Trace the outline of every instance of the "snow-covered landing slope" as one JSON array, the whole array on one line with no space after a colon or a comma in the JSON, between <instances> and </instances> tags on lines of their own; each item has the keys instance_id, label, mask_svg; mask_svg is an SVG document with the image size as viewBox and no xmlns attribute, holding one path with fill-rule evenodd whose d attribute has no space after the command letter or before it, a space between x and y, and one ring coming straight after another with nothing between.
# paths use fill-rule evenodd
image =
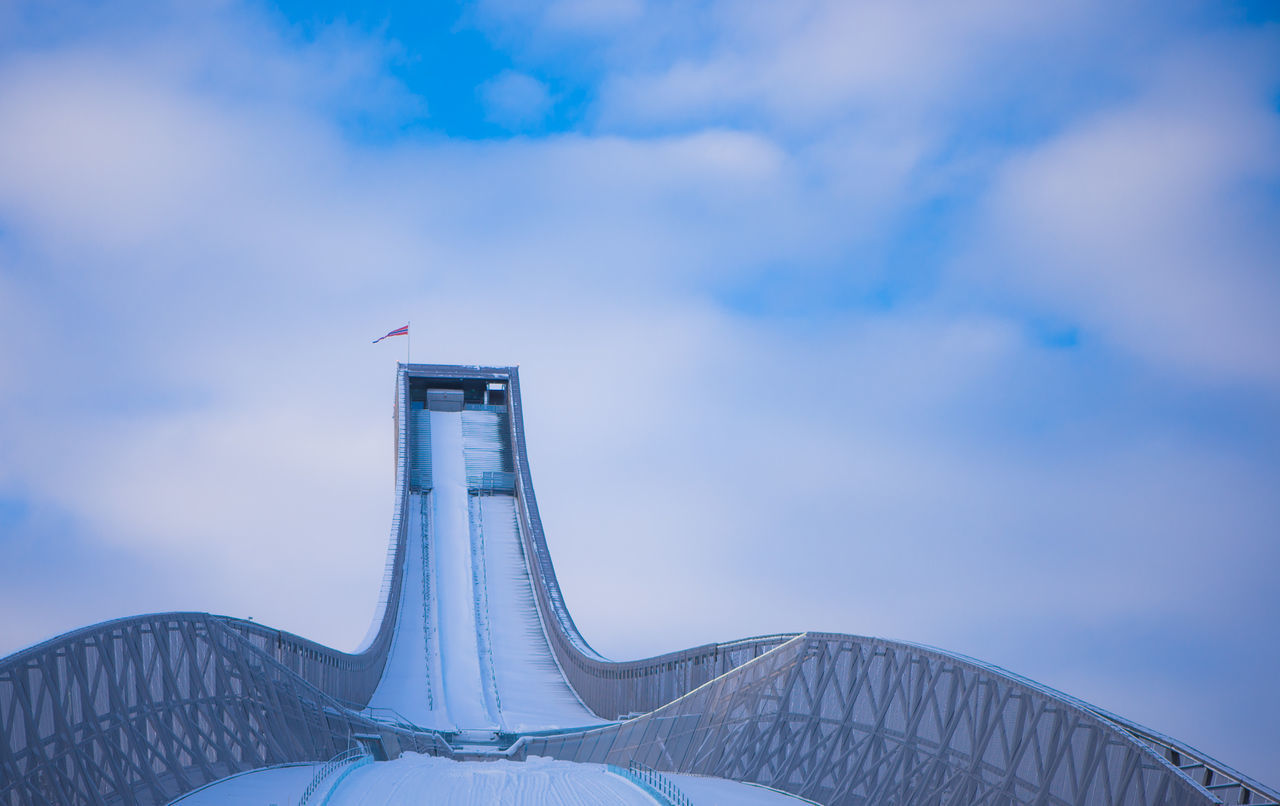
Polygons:
<instances>
[{"instance_id":1,"label":"snow-covered landing slope","mask_svg":"<svg viewBox=\"0 0 1280 806\"><path fill-rule=\"evenodd\" d=\"M174 806L263 806L267 803L292 806L297 803L321 765L317 764L299 764L264 768L234 775L188 793L170 802Z\"/></svg>"},{"instance_id":2,"label":"snow-covered landing slope","mask_svg":"<svg viewBox=\"0 0 1280 806\"><path fill-rule=\"evenodd\" d=\"M562 676L543 632L521 543L514 495L469 495L467 474L468 450L483 452L493 447L473 437L469 448L464 437L462 412L429 411L419 444L429 445L430 492L411 493L406 518L405 578L393 643L383 676L369 704L374 707L388 709L423 727L445 730L527 732L587 726L602 723L582 704Z\"/></svg>"},{"instance_id":3,"label":"snow-covered landing slope","mask_svg":"<svg viewBox=\"0 0 1280 806\"><path fill-rule=\"evenodd\" d=\"M522 732L593 725L602 722L584 706L564 679L548 644L537 612L532 584L519 535L515 497L507 495L477 497L472 510L479 515L474 526L475 538L481 544L487 590L489 642L496 674L502 723L507 731Z\"/></svg>"},{"instance_id":4,"label":"snow-covered landing slope","mask_svg":"<svg viewBox=\"0 0 1280 806\"><path fill-rule=\"evenodd\" d=\"M774 789L736 781L697 775L662 773L696 806L801 806L811 801Z\"/></svg>"},{"instance_id":5,"label":"snow-covered landing slope","mask_svg":"<svg viewBox=\"0 0 1280 806\"><path fill-rule=\"evenodd\" d=\"M392 762L370 764L355 770L334 789L328 800L329 806L395 806L399 804L478 804L503 804L539 806L654 806L655 801L633 784L609 772L601 765L572 763L534 757L526 761L458 762L442 758L407 754Z\"/></svg>"},{"instance_id":6,"label":"snow-covered landing slope","mask_svg":"<svg viewBox=\"0 0 1280 806\"><path fill-rule=\"evenodd\" d=\"M566 762L533 756L526 761L461 762L409 753L392 762L378 762L329 774L309 801L314 804L325 802L331 806L396 806L400 804L504 804L538 806L653 806L657 801L634 784L596 764ZM321 765L313 764L261 769L225 779L175 800L173 806L254 806L295 804ZM664 775L697 806L797 806L807 802L777 791L728 780L668 773Z\"/></svg>"},{"instance_id":7,"label":"snow-covered landing slope","mask_svg":"<svg viewBox=\"0 0 1280 806\"><path fill-rule=\"evenodd\" d=\"M493 702L491 675L481 665L482 641L478 625L466 472L464 457L461 412L431 411L432 514L428 546L434 554L435 570L429 581L435 607L431 608L437 623L444 680L443 693L449 714L460 730L496 730L499 726Z\"/></svg>"},{"instance_id":8,"label":"snow-covered landing slope","mask_svg":"<svg viewBox=\"0 0 1280 806\"><path fill-rule=\"evenodd\" d=\"M449 730L454 726L443 706L439 655L428 580L433 576L426 516L430 499L429 495L412 495L409 500L404 582L396 622L394 637L382 678L369 703L373 707L389 709L421 727Z\"/></svg>"}]
</instances>

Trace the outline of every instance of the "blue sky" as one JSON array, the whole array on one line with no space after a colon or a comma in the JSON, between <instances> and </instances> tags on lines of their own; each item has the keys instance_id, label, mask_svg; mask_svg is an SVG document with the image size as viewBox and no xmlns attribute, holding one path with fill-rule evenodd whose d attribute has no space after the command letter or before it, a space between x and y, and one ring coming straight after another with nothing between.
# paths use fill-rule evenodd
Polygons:
<instances>
[{"instance_id":1,"label":"blue sky","mask_svg":"<svg viewBox=\"0 0 1280 806\"><path fill-rule=\"evenodd\" d=\"M553 554L575 618L598 649L620 659L756 633L809 628L910 639L981 657L1178 737L1274 786L1280 781L1280 633L1280 348L1280 32L1272 4L1173 2L652 2L648 0L447 3L17 2L0 5L0 610L0 654L93 621L148 610L195 609L245 616L351 648L372 618L392 504L389 421L393 373L405 343L369 340L411 319L415 361L521 364L533 467Z\"/></svg>"}]
</instances>

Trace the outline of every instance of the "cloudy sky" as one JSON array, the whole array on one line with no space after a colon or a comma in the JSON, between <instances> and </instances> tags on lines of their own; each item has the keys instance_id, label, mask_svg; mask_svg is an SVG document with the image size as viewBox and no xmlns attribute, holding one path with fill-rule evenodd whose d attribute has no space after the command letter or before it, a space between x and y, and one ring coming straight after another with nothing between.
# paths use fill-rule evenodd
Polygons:
<instances>
[{"instance_id":1,"label":"cloudy sky","mask_svg":"<svg viewBox=\"0 0 1280 806\"><path fill-rule=\"evenodd\" d=\"M1169 733L1274 786L1280 782L1280 218L1280 30L1273 5L1183 0L1060 2L528 0L428 3L8 0L0 15L0 655L85 623L146 611L188 609L250 617L347 649L358 644L374 612L392 510L392 380L406 340L369 341L411 319L415 362L520 364L534 476L562 586L584 635L607 656L629 658L752 634L810 628L914 640L977 656Z\"/></svg>"}]
</instances>

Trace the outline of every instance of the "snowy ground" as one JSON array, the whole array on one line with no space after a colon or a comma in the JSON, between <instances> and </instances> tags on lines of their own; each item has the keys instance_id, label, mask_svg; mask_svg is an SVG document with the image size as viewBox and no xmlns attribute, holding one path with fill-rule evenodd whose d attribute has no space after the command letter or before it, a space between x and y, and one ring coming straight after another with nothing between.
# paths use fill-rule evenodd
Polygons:
<instances>
[{"instance_id":1,"label":"snowy ground","mask_svg":"<svg viewBox=\"0 0 1280 806\"><path fill-rule=\"evenodd\" d=\"M548 645L536 608L531 580L519 536L514 496L486 496L479 499L480 527L483 535L483 558L488 586L488 626L501 703L501 719L506 729L513 732L584 726L601 723L580 701L564 679Z\"/></svg>"},{"instance_id":2,"label":"snowy ground","mask_svg":"<svg viewBox=\"0 0 1280 806\"><path fill-rule=\"evenodd\" d=\"M304 764L258 770L230 777L179 798L171 803L175 806L294 806L310 782L319 764Z\"/></svg>"},{"instance_id":3,"label":"snowy ground","mask_svg":"<svg viewBox=\"0 0 1280 806\"><path fill-rule=\"evenodd\" d=\"M541 806L653 806L654 800L633 784L607 771L602 765L580 764L533 757L526 761L458 762L435 757L407 754L395 761L366 765L353 772L331 793L329 806L393 806L397 804L535 804Z\"/></svg>"},{"instance_id":4,"label":"snowy ground","mask_svg":"<svg viewBox=\"0 0 1280 806\"><path fill-rule=\"evenodd\" d=\"M407 753L395 761L366 764L344 776L341 769L333 774L310 800L318 804L328 795L328 806L395 806L399 804L512 804L516 806L653 806L657 802L639 787L596 764L581 764L537 757L524 761L465 762ZM235 776L178 799L173 806L294 806L319 765L302 765L261 770ZM742 783L698 776L667 774L695 806L798 806L803 802L781 793Z\"/></svg>"},{"instance_id":5,"label":"snowy ground","mask_svg":"<svg viewBox=\"0 0 1280 806\"><path fill-rule=\"evenodd\" d=\"M664 773L689 799L696 806L802 806L806 801L784 793L762 787L710 777Z\"/></svg>"}]
</instances>

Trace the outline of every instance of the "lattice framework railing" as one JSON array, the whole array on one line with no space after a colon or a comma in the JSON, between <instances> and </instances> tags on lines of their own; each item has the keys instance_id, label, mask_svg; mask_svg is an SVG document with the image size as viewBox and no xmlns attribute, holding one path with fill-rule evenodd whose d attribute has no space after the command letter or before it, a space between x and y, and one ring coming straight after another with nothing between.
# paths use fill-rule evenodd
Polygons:
<instances>
[{"instance_id":1,"label":"lattice framework railing","mask_svg":"<svg viewBox=\"0 0 1280 806\"><path fill-rule=\"evenodd\" d=\"M1200 788L1131 738L1092 714L957 659L890 642L839 635L804 634L655 711L622 724L565 735L529 738L526 752L576 761L621 764L636 760L660 770L757 782L827 804L897 803L968 804L1206 804L1214 801Z\"/></svg>"},{"instance_id":2,"label":"lattice framework railing","mask_svg":"<svg viewBox=\"0 0 1280 806\"><path fill-rule=\"evenodd\" d=\"M394 733L407 745L440 752L433 742L359 716L258 645L240 623L202 613L170 613L124 619L72 633L7 658L0 666L0 803L16 806L30 804L166 803L177 795L232 773L284 762L322 760L349 746L355 733Z\"/></svg>"}]
</instances>

